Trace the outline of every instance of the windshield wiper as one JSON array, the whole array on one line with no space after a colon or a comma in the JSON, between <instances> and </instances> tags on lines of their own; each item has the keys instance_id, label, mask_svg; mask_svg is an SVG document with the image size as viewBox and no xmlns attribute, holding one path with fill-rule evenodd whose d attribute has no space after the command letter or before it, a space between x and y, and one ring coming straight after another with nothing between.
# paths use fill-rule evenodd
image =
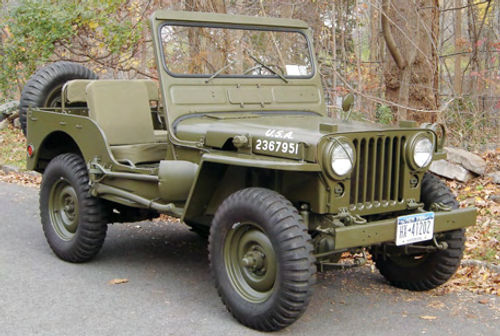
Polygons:
<instances>
[{"instance_id":1,"label":"windshield wiper","mask_svg":"<svg viewBox=\"0 0 500 336\"><path fill-rule=\"evenodd\" d=\"M205 81L206 85L207 84L214 78L221 74L222 72L235 63L235 61L232 61L225 65L214 73L207 79Z\"/></svg>"},{"instance_id":2,"label":"windshield wiper","mask_svg":"<svg viewBox=\"0 0 500 336\"><path fill-rule=\"evenodd\" d=\"M256 57L250 53L248 53L249 57L264 68L282 79L285 83L288 83L288 80L281 74L273 69L272 69L271 65L268 65L261 61Z\"/></svg>"}]
</instances>

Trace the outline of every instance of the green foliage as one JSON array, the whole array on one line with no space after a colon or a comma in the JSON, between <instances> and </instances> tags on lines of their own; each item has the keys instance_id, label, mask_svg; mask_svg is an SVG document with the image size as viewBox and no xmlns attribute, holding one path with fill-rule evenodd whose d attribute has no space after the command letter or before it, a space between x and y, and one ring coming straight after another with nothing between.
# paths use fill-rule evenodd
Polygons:
<instances>
[{"instance_id":1,"label":"green foliage","mask_svg":"<svg viewBox=\"0 0 500 336\"><path fill-rule=\"evenodd\" d=\"M118 60L113 64L106 64L109 58L118 55L130 55L142 35L144 27L144 20L139 18L140 12L138 8L119 0L84 0L80 1L68 0L20 0L15 4L11 4L6 12L0 15L0 25L2 32L2 44L0 48L0 54L2 58L0 76L0 91L4 99L16 97L27 79L39 66L62 58L70 60L74 59L84 62L92 62L98 60L100 65L107 66L117 66Z\"/></svg>"},{"instance_id":2,"label":"green foliage","mask_svg":"<svg viewBox=\"0 0 500 336\"><path fill-rule=\"evenodd\" d=\"M383 124L391 124L393 121L393 113L391 109L388 105L380 104L377 106L376 113L376 117L377 121Z\"/></svg>"},{"instance_id":3,"label":"green foliage","mask_svg":"<svg viewBox=\"0 0 500 336\"><path fill-rule=\"evenodd\" d=\"M10 9L5 17L1 17L0 21L3 33L1 50L2 58L0 77L0 89L5 97L9 97L16 93L17 88L12 86L15 80L23 81L27 73L33 72L38 65L48 60L54 51L54 43L59 40L64 41L70 39L75 32L72 28L72 23L77 13L68 13L64 6L56 6L52 3L47 1L23 0L16 6Z\"/></svg>"}]
</instances>

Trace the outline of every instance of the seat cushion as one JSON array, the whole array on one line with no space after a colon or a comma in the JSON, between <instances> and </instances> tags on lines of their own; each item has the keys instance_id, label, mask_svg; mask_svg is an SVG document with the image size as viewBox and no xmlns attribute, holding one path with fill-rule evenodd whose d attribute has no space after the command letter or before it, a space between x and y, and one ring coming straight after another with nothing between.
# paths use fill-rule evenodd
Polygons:
<instances>
[{"instance_id":1,"label":"seat cushion","mask_svg":"<svg viewBox=\"0 0 500 336\"><path fill-rule=\"evenodd\" d=\"M88 84L96 80L90 80L78 79L76 80L71 80L65 83L62 90L64 98L66 103L87 102L86 92L86 88Z\"/></svg>"},{"instance_id":2,"label":"seat cushion","mask_svg":"<svg viewBox=\"0 0 500 336\"><path fill-rule=\"evenodd\" d=\"M110 145L130 145L156 142L154 132L149 101L149 94L146 85L143 81L100 80L89 83L86 88L86 92L89 110L89 117L94 120L103 130Z\"/></svg>"},{"instance_id":3,"label":"seat cushion","mask_svg":"<svg viewBox=\"0 0 500 336\"><path fill-rule=\"evenodd\" d=\"M159 90L157 82L156 82L152 80L133 80L135 81L139 81L144 83L146 87L148 92L148 96L150 101L158 101L159 99Z\"/></svg>"},{"instance_id":4,"label":"seat cushion","mask_svg":"<svg viewBox=\"0 0 500 336\"><path fill-rule=\"evenodd\" d=\"M62 90L66 103L87 102L86 91L87 85L97 80L75 79L77 80L71 80L65 83ZM140 82L144 84L148 92L148 99L151 101L159 101L159 95L158 86L156 82L152 80L131 80L135 82ZM113 80L116 82L117 80Z\"/></svg>"}]
</instances>

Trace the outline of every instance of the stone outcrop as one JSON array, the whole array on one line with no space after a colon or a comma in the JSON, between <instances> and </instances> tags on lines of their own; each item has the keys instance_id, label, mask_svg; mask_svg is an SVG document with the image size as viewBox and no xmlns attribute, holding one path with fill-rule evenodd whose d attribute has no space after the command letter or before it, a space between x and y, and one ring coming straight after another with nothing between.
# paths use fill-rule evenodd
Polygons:
<instances>
[{"instance_id":1,"label":"stone outcrop","mask_svg":"<svg viewBox=\"0 0 500 336\"><path fill-rule=\"evenodd\" d=\"M449 179L453 179L462 182L467 182L474 175L460 165L450 162L446 160L438 160L431 163L430 171L437 175L445 177Z\"/></svg>"},{"instance_id":2,"label":"stone outcrop","mask_svg":"<svg viewBox=\"0 0 500 336\"><path fill-rule=\"evenodd\" d=\"M486 163L480 156L459 148L449 147L445 147L445 151L447 152L447 161L460 165L464 168L478 175L485 175Z\"/></svg>"}]
</instances>

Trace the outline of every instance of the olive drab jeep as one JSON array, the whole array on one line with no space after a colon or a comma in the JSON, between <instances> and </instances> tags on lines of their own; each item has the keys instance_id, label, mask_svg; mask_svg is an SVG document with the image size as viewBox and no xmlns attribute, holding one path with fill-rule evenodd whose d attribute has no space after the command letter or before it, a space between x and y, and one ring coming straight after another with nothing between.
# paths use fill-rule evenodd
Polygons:
<instances>
[{"instance_id":1,"label":"olive drab jeep","mask_svg":"<svg viewBox=\"0 0 500 336\"><path fill-rule=\"evenodd\" d=\"M476 222L475 208L461 208L446 185L427 171L432 160L443 158L444 128L440 125L402 121L395 127L348 120L336 120L328 117L310 32L306 24L300 20L157 10L150 20L159 80L102 80L79 63L57 62L40 69L27 83L22 93L20 115L28 143L28 168L43 173L40 195L41 223L48 243L58 257L69 262L87 262L98 253L104 241L108 223L141 221L165 214L177 217L201 235L208 236L210 264L218 293L232 315L243 324L258 330L270 331L282 329L297 320L306 309L312 293L316 270L349 262L339 262L341 254L348 251L358 256L352 264L363 264L365 251L370 252L380 273L394 286L417 291L432 289L446 282L459 266L464 246L464 228Z\"/></svg>"}]
</instances>

